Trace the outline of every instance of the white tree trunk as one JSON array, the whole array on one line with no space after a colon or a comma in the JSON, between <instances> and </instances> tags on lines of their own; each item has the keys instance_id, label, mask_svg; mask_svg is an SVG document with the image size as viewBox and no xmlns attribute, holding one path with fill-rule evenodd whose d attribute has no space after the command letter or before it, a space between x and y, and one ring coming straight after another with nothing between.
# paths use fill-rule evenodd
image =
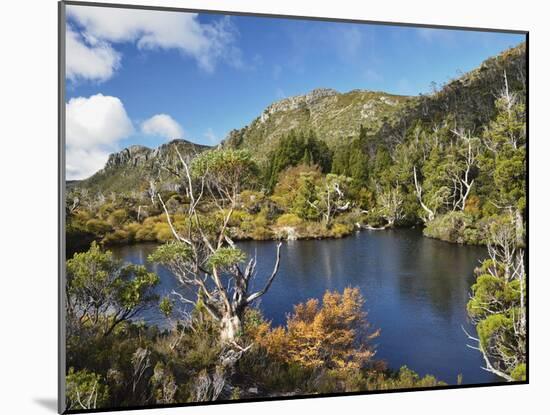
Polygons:
<instances>
[{"instance_id":1,"label":"white tree trunk","mask_svg":"<svg viewBox=\"0 0 550 415\"><path fill-rule=\"evenodd\" d=\"M427 221L431 221L433 220L435 216L435 212L432 210L423 202L422 197L422 187L418 181L417 176L416 170L416 166L413 166L413 173L415 188L415 192L418 200L421 206L427 214Z\"/></svg>"},{"instance_id":2,"label":"white tree trunk","mask_svg":"<svg viewBox=\"0 0 550 415\"><path fill-rule=\"evenodd\" d=\"M220 328L220 336L221 342L226 344L235 342L242 333L242 322L240 316L227 314L223 316L221 321Z\"/></svg>"}]
</instances>

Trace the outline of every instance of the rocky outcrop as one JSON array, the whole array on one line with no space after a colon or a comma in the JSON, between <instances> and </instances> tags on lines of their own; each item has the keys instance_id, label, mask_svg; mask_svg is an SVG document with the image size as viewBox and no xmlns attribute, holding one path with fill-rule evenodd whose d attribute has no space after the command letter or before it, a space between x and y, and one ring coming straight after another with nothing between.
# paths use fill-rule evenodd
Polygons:
<instances>
[{"instance_id":1,"label":"rocky outcrop","mask_svg":"<svg viewBox=\"0 0 550 415\"><path fill-rule=\"evenodd\" d=\"M110 155L107 162L105 166L106 169L111 168L115 168L122 165L133 165L131 166L145 165L149 159L153 150L147 147L139 145L133 145L127 148L126 148L119 152Z\"/></svg>"},{"instance_id":2,"label":"rocky outcrop","mask_svg":"<svg viewBox=\"0 0 550 415\"><path fill-rule=\"evenodd\" d=\"M184 157L191 157L212 147L197 144L181 139L175 139L154 149L139 145L133 145L110 155L104 167L92 176L73 185L93 191L106 192L125 193L147 188L152 180L158 185L162 184L163 188L175 188L178 180L174 173L178 171L180 165L178 151Z\"/></svg>"},{"instance_id":3,"label":"rocky outcrop","mask_svg":"<svg viewBox=\"0 0 550 415\"><path fill-rule=\"evenodd\" d=\"M247 149L254 152L256 157L260 162L267 161L269 153L277 144L280 138L293 129L305 131L311 130L316 132L318 137L327 143L330 149L334 149L344 140L348 140L358 135L361 125L369 131L377 131L383 123L397 113L402 106L414 98L394 95L381 92L358 89L342 93L330 88L317 88L306 94L286 98L273 103L264 109L258 117L245 127L229 133L222 145L237 148Z\"/></svg>"},{"instance_id":4,"label":"rocky outcrop","mask_svg":"<svg viewBox=\"0 0 550 415\"><path fill-rule=\"evenodd\" d=\"M504 72L512 89L521 90L526 87L526 44L521 44L496 56L488 59L477 68L449 82L437 91L416 96L401 96L378 91L359 89L343 92L327 88L316 89L304 95L289 97L273 103L266 108L245 127L231 131L221 145L251 151L260 163L267 163L271 153L276 147L281 138L293 130L306 132L312 131L333 150L358 136L361 127L373 142L382 143L391 147L401 140L405 131L418 122L429 124L435 121L439 123L451 114L455 121L466 129L472 130L488 121L494 114L494 98L502 90Z\"/></svg>"},{"instance_id":5,"label":"rocky outcrop","mask_svg":"<svg viewBox=\"0 0 550 415\"><path fill-rule=\"evenodd\" d=\"M137 145L133 145L124 149L119 152L110 155L104 169L105 170L121 167L139 167L152 166L159 163L166 164L171 164L175 162L177 155L175 149L176 145L181 154L191 154L200 152L211 147L194 143L181 139L175 139L154 149L145 146Z\"/></svg>"},{"instance_id":6,"label":"rocky outcrop","mask_svg":"<svg viewBox=\"0 0 550 415\"><path fill-rule=\"evenodd\" d=\"M286 98L272 104L265 109L260 116L260 122L265 123L273 113L291 111L303 108L307 108L317 103L323 98L335 96L339 94L336 90L328 88L319 88L313 90L307 94Z\"/></svg>"}]
</instances>

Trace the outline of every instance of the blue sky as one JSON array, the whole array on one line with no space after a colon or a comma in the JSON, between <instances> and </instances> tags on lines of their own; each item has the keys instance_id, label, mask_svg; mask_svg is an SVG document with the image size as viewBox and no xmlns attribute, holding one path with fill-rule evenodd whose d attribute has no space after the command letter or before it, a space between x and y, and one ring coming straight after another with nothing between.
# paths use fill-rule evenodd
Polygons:
<instances>
[{"instance_id":1,"label":"blue sky","mask_svg":"<svg viewBox=\"0 0 550 415\"><path fill-rule=\"evenodd\" d=\"M313 21L243 16L228 16L151 11L105 9L86 6L68 6L67 79L68 155L68 177L81 178L94 171L108 152L133 144L142 144L153 147L167 141L175 133L197 143L216 144L232 129L242 127L258 116L267 105L284 97L307 93L314 88L327 87L343 92L355 89L379 90L402 95L429 93L431 81L441 84L478 66L483 60L523 41L524 35ZM90 167L81 167L78 159L89 155ZM89 128L87 124L101 118L105 126ZM111 134L110 126L118 123L117 134ZM103 140L95 135L110 136Z\"/></svg>"}]
</instances>

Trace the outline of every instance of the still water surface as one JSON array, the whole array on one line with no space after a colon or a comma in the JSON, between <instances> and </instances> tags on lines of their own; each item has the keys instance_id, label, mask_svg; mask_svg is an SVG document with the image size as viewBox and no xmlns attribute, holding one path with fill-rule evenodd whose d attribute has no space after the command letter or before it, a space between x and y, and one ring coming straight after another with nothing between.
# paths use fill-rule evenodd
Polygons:
<instances>
[{"instance_id":1,"label":"still water surface","mask_svg":"<svg viewBox=\"0 0 550 415\"><path fill-rule=\"evenodd\" d=\"M268 293L262 297L259 306L266 317L276 325L283 325L293 305L311 298L321 298L326 290L343 290L346 286L359 287L366 300L365 308L372 326L381 329L381 335L375 340L378 358L386 360L391 368L397 369L404 364L422 375L431 374L453 385L460 373L463 377L463 384L494 382L499 380L481 369L483 362L478 352L466 347L466 338L462 326L471 333L476 332L468 322L465 307L468 300L469 290L474 281L473 270L486 255L485 248L451 244L423 237L420 230L363 231L349 237L337 240L286 241L282 246L280 271ZM110 248L117 257L132 263L145 264L160 275L161 282L157 289L162 297L178 287L174 278L164 267L147 264L147 255L156 247L153 243ZM256 288L261 287L270 274L275 258L275 242L246 241L239 243L241 249L258 258L257 276L254 282ZM163 319L156 308L143 316L147 322L163 325Z\"/></svg>"}]
</instances>

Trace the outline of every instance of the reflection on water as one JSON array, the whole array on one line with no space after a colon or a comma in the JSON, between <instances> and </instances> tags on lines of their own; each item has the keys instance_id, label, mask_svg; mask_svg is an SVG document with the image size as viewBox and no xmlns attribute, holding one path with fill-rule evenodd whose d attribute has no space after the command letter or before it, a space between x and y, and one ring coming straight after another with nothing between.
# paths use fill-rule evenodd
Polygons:
<instances>
[{"instance_id":1,"label":"reflection on water","mask_svg":"<svg viewBox=\"0 0 550 415\"><path fill-rule=\"evenodd\" d=\"M279 273L270 290L260 301L259 305L266 317L276 325L285 324L287 314L292 312L293 305L311 298L321 298L326 290L342 290L347 286L359 287L366 300L366 309L373 327L381 329L381 335L376 341L378 348L377 357L386 360L395 370L405 364L422 375L430 373L447 382L454 383L460 373L465 384L498 381L493 376L480 368L483 363L479 353L466 347L466 339L461 326L473 333L473 327L468 323L465 309L470 287L474 281L473 270L486 255L484 248L455 245L422 237L420 230L395 230L391 231L364 231L344 239L332 240L291 241L284 244L281 250L281 265ZM239 242L240 247L251 255L257 254L258 260L257 275L252 287L260 288L270 274L275 258L275 242ZM112 248L116 255L126 261L143 264L154 245L142 244ZM173 276L164 267L147 265L161 276L161 283L157 290L161 296L168 294L174 289L179 289ZM163 319L158 310L151 310L144 318L151 323L162 324Z\"/></svg>"}]
</instances>

